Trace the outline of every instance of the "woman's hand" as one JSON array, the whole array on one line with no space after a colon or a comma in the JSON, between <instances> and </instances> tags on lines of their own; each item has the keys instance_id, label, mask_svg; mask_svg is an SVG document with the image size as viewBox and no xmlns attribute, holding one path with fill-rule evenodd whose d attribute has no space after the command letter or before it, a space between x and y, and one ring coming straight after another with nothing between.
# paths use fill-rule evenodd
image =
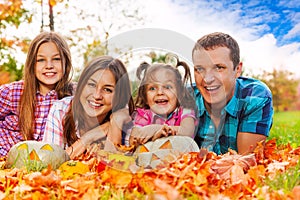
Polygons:
<instances>
[{"instance_id":1,"label":"woman's hand","mask_svg":"<svg viewBox=\"0 0 300 200\"><path fill-rule=\"evenodd\" d=\"M82 135L80 139L81 139L83 143L87 146L91 144L96 141L101 140L105 138L106 138L110 128L110 122L106 122L106 123L100 125L88 131Z\"/></svg>"},{"instance_id":2,"label":"woman's hand","mask_svg":"<svg viewBox=\"0 0 300 200\"><path fill-rule=\"evenodd\" d=\"M123 125L130 122L132 120L130 115L129 114L129 110L126 108L122 109L121 109L113 113L112 114L110 120L110 127L107 136L107 140L108 140L113 144L115 145L123 143L122 142L122 135Z\"/></svg>"}]
</instances>

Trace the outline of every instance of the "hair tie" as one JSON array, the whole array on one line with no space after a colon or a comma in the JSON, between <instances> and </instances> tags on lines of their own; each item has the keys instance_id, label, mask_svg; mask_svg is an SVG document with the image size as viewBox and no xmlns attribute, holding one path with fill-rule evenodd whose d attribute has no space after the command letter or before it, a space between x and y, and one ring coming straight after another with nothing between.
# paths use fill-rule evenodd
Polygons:
<instances>
[{"instance_id":1,"label":"hair tie","mask_svg":"<svg viewBox=\"0 0 300 200\"><path fill-rule=\"evenodd\" d=\"M177 55L173 53L167 53L165 59L165 63L172 66L176 68L179 62L179 59Z\"/></svg>"}]
</instances>

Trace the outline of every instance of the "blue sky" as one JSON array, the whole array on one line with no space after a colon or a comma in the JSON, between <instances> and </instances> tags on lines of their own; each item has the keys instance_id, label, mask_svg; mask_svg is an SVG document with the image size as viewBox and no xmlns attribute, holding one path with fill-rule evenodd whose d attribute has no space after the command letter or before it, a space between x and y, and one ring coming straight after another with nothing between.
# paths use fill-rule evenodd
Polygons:
<instances>
[{"instance_id":1,"label":"blue sky","mask_svg":"<svg viewBox=\"0 0 300 200\"><path fill-rule=\"evenodd\" d=\"M270 33L274 35L277 40L277 45L280 46L293 42L300 42L300 0L252 0L248 1L242 0L222 0L224 1L216 0L194 0L182 1L174 0L173 3L181 6L182 8L187 7L195 13L205 10L213 15L217 13L224 13L223 17L225 18L229 17L229 21L233 15L235 18L232 22L239 23L240 27L246 29L248 28L253 30L253 36L259 37Z\"/></svg>"},{"instance_id":2,"label":"blue sky","mask_svg":"<svg viewBox=\"0 0 300 200\"><path fill-rule=\"evenodd\" d=\"M249 0L251 1L240 0L162 0L151 5L149 9L152 14L153 26L168 27L190 37L194 40L209 32L220 31L228 33L234 37L239 42L241 49L241 55L245 68L254 73L258 73L263 70L280 69L291 71L300 77L298 66L300 63L300 0Z\"/></svg>"},{"instance_id":3,"label":"blue sky","mask_svg":"<svg viewBox=\"0 0 300 200\"><path fill-rule=\"evenodd\" d=\"M265 34L272 33L275 37L279 46L293 42L300 42L300 1L294 0L262 0L244 1L229 0L227 1L221 1L225 3L221 5L221 9L229 10L233 12L239 10L240 19L242 24L246 27L257 27L257 37L261 36ZM212 3L208 3L211 5Z\"/></svg>"}]
</instances>

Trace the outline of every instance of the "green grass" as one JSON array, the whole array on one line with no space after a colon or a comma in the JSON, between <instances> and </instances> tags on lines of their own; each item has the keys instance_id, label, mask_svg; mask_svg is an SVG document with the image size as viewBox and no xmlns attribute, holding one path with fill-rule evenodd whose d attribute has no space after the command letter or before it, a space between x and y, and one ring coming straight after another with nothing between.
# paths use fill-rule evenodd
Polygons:
<instances>
[{"instance_id":1,"label":"green grass","mask_svg":"<svg viewBox=\"0 0 300 200\"><path fill-rule=\"evenodd\" d=\"M292 190L295 186L300 185L300 162L297 162L299 163L295 166L291 168L290 168L283 173L282 173L277 174L274 179L270 179L268 176L266 180L266 185L270 186L271 190L283 190L283 192L288 193Z\"/></svg>"},{"instance_id":2,"label":"green grass","mask_svg":"<svg viewBox=\"0 0 300 200\"><path fill-rule=\"evenodd\" d=\"M273 121L273 125L271 131L270 130L270 135L268 139L276 138L277 140L277 144L286 144L290 143L294 148L300 146L300 111L289 111L287 112L278 112L274 113Z\"/></svg>"},{"instance_id":3,"label":"green grass","mask_svg":"<svg viewBox=\"0 0 300 200\"><path fill-rule=\"evenodd\" d=\"M268 139L276 138L277 142L277 145L290 143L293 148L300 146L300 111L290 111L288 112L275 112L273 119L273 125ZM300 160L297 165L293 167L282 173L278 173L272 180L268 176L266 180L266 185L268 185L271 190L280 190L282 189L284 193L289 193L296 185L300 185Z\"/></svg>"}]
</instances>

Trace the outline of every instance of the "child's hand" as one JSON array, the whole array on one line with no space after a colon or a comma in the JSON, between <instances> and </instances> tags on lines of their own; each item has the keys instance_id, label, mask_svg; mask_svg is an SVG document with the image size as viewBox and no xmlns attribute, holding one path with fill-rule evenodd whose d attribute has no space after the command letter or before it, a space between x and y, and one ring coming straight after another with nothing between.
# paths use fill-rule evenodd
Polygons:
<instances>
[{"instance_id":1,"label":"child's hand","mask_svg":"<svg viewBox=\"0 0 300 200\"><path fill-rule=\"evenodd\" d=\"M149 141L153 137L154 131L150 130L156 128L153 126L148 126L147 128L143 127L134 127L132 130L129 141L131 145L133 144L137 146L141 144L144 144Z\"/></svg>"},{"instance_id":2,"label":"child's hand","mask_svg":"<svg viewBox=\"0 0 300 200\"><path fill-rule=\"evenodd\" d=\"M157 139L162 137L166 137L172 135L176 135L176 131L169 126L165 124L161 127L161 129L159 130L153 135L152 140L153 141Z\"/></svg>"}]
</instances>

